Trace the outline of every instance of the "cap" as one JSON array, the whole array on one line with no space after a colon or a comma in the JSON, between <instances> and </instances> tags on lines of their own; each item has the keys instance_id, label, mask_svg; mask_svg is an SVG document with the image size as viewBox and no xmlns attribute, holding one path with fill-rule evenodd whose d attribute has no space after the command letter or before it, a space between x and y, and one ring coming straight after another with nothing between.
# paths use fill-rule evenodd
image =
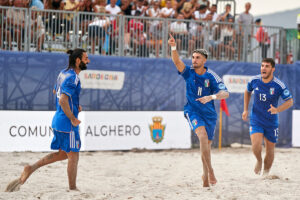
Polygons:
<instances>
[{"instance_id":1,"label":"cap","mask_svg":"<svg viewBox=\"0 0 300 200\"><path fill-rule=\"evenodd\" d=\"M197 49L192 52L194 53L199 53L203 55L206 59L208 58L208 54L207 50L203 49Z\"/></svg>"}]
</instances>

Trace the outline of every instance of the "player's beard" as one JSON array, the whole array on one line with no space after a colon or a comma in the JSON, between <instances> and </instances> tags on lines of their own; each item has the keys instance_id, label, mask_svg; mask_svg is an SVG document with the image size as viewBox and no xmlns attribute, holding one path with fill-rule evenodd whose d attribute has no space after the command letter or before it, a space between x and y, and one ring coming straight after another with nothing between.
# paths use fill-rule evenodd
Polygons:
<instances>
[{"instance_id":1,"label":"player's beard","mask_svg":"<svg viewBox=\"0 0 300 200\"><path fill-rule=\"evenodd\" d=\"M82 71L87 69L87 65L83 62L81 61L80 65L79 66L80 70Z\"/></svg>"}]
</instances>

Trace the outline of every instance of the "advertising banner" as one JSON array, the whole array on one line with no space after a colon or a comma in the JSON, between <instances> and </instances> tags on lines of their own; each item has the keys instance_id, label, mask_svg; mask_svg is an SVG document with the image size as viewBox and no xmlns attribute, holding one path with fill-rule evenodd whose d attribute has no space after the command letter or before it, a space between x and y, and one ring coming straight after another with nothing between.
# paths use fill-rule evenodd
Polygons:
<instances>
[{"instance_id":1,"label":"advertising banner","mask_svg":"<svg viewBox=\"0 0 300 200\"><path fill-rule=\"evenodd\" d=\"M300 121L300 110L293 110L292 131L292 146L295 147L300 147L300 125L299 127Z\"/></svg>"}]
</instances>

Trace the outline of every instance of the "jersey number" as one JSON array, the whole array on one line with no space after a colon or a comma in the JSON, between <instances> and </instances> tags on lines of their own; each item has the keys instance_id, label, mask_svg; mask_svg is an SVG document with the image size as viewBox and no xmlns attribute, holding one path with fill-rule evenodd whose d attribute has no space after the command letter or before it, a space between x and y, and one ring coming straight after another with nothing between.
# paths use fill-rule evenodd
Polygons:
<instances>
[{"instance_id":1,"label":"jersey number","mask_svg":"<svg viewBox=\"0 0 300 200\"><path fill-rule=\"evenodd\" d=\"M279 131L277 127L275 130L274 128L274 133L275 137L278 137L278 133Z\"/></svg>"},{"instance_id":2,"label":"jersey number","mask_svg":"<svg viewBox=\"0 0 300 200\"><path fill-rule=\"evenodd\" d=\"M260 101L266 101L266 94L259 94Z\"/></svg>"},{"instance_id":3,"label":"jersey number","mask_svg":"<svg viewBox=\"0 0 300 200\"><path fill-rule=\"evenodd\" d=\"M57 98L60 99L61 94L60 87L59 87L56 93Z\"/></svg>"},{"instance_id":4,"label":"jersey number","mask_svg":"<svg viewBox=\"0 0 300 200\"><path fill-rule=\"evenodd\" d=\"M198 96L201 96L202 94L202 87L198 87Z\"/></svg>"}]
</instances>

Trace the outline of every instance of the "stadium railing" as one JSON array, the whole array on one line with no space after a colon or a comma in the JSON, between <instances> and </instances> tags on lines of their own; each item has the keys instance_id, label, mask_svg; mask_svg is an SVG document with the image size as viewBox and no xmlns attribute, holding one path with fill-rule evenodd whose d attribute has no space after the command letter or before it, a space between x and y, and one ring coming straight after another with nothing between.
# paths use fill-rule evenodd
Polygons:
<instances>
[{"instance_id":1,"label":"stadium railing","mask_svg":"<svg viewBox=\"0 0 300 200\"><path fill-rule=\"evenodd\" d=\"M170 54L167 42L170 33L175 37L180 56L185 59L191 58L193 49L198 48L206 48L210 51L209 60L237 61L250 62L260 62L263 56L277 58L278 63L285 63L286 53L286 48L285 33L283 28L279 27L264 26L260 27L254 26L245 26L234 23L223 23L219 22L171 19L141 17L82 12L59 11L49 10L42 10L8 7L0 7L0 48L3 50L38 52L64 52L70 48L84 48L88 53L115 56L145 57L168 58Z\"/></svg>"}]
</instances>

